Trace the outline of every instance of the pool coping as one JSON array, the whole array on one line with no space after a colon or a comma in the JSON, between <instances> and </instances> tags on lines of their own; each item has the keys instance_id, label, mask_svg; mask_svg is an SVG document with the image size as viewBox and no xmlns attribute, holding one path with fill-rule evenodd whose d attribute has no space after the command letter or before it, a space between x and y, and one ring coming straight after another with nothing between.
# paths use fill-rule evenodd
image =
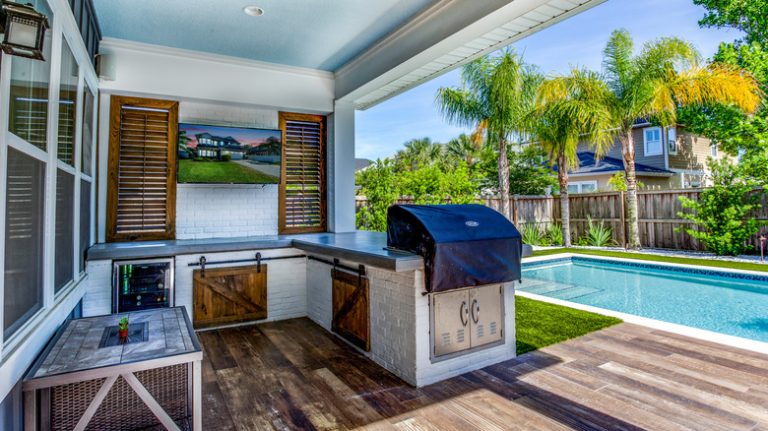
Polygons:
<instances>
[{"instance_id":1,"label":"pool coping","mask_svg":"<svg viewBox=\"0 0 768 431\"><path fill-rule=\"evenodd\" d=\"M644 326L681 335L760 353L768 354L768 343L683 325L611 310L526 292L515 289L515 294L527 298L594 313L619 318L625 322ZM596 260L608 260L627 263L647 262L635 259L608 257L596 257L575 253L560 253L560 254L536 257L523 258L523 263L536 263L575 257ZM690 265L660 262L648 262L650 264L669 267L713 270L713 272L728 273L736 273L746 275L754 275L764 277L768 274L763 272L722 268L715 268L699 265Z\"/></svg>"}]
</instances>

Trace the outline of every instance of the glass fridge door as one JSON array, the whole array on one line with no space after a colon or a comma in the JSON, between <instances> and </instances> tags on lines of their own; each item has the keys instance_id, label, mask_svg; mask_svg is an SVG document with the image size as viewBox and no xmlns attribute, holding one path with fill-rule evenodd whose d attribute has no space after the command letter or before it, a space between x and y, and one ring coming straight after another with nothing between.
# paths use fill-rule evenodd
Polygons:
<instances>
[{"instance_id":1,"label":"glass fridge door","mask_svg":"<svg viewBox=\"0 0 768 431\"><path fill-rule=\"evenodd\" d=\"M124 262L115 265L115 291L115 312L125 312L155 308L172 306L171 273L172 263L166 260L159 262Z\"/></svg>"}]
</instances>

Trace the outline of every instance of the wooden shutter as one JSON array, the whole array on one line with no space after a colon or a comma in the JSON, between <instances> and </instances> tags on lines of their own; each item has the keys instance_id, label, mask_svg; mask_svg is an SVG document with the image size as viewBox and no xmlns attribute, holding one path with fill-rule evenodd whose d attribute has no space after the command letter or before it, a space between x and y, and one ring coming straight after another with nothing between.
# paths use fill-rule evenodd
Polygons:
<instances>
[{"instance_id":1,"label":"wooden shutter","mask_svg":"<svg viewBox=\"0 0 768 431\"><path fill-rule=\"evenodd\" d=\"M107 241L175 239L176 156L178 121L178 102L117 96L113 96L111 102L107 230Z\"/></svg>"},{"instance_id":2,"label":"wooden shutter","mask_svg":"<svg viewBox=\"0 0 768 431\"><path fill-rule=\"evenodd\" d=\"M324 232L326 228L326 194L325 171L325 117L321 116L280 112L280 125L283 143L279 206L279 233L293 233Z\"/></svg>"}]
</instances>

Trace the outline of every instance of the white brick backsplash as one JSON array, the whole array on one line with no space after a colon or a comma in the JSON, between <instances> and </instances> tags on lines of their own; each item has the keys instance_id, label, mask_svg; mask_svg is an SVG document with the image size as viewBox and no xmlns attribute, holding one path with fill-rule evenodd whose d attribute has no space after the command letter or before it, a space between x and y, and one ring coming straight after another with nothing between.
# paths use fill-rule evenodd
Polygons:
<instances>
[{"instance_id":1,"label":"white brick backsplash","mask_svg":"<svg viewBox=\"0 0 768 431\"><path fill-rule=\"evenodd\" d=\"M218 237L228 237L276 235L278 231L278 185L221 185L177 184L177 196L176 239L198 239Z\"/></svg>"},{"instance_id":2,"label":"white brick backsplash","mask_svg":"<svg viewBox=\"0 0 768 431\"><path fill-rule=\"evenodd\" d=\"M176 239L202 239L206 238L269 235L278 234L278 185L231 185L177 184L176 219ZM275 129L279 127L277 110L249 106L218 104L195 101L181 101L180 106L180 122L241 127Z\"/></svg>"}]
</instances>

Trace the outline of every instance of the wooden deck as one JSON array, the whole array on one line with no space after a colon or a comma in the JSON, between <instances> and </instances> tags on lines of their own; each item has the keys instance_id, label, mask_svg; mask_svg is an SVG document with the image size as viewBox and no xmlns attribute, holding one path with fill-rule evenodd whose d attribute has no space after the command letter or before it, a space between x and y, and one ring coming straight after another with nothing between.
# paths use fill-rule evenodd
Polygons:
<instances>
[{"instance_id":1,"label":"wooden deck","mask_svg":"<svg viewBox=\"0 0 768 431\"><path fill-rule=\"evenodd\" d=\"M203 367L203 398L205 430L334 429L411 430L641 430L768 430L768 356L762 355L629 324L622 324L512 360L417 390L361 356L307 319L295 320L199 333L206 352Z\"/></svg>"}]
</instances>

